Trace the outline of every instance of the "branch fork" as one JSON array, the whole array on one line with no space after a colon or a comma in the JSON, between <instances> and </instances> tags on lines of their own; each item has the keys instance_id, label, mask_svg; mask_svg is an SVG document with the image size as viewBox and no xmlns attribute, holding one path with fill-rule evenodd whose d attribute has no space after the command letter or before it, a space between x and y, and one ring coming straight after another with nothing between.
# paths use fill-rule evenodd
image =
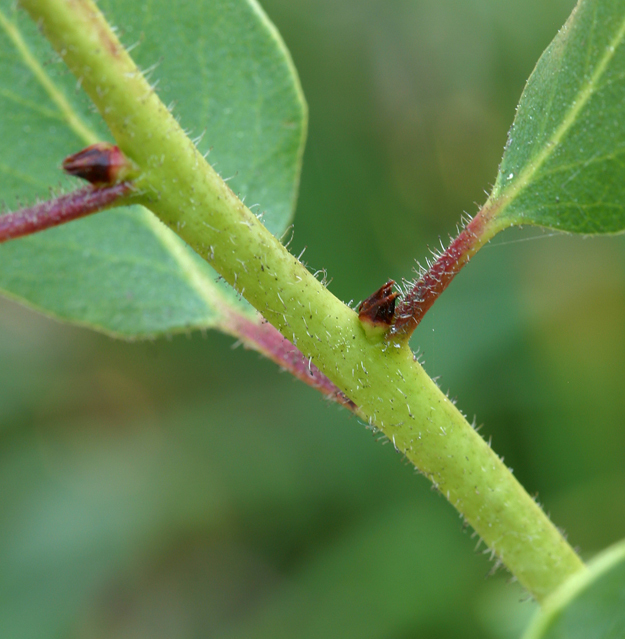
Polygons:
<instances>
[{"instance_id":1,"label":"branch fork","mask_svg":"<svg viewBox=\"0 0 625 639\"><path fill-rule=\"evenodd\" d=\"M452 244L424 278L393 311L398 348L388 348L384 340L371 340L357 314L330 293L253 215L206 162L153 91L94 3L89 0L20 0L87 92L118 143L142 168L141 187L159 193L159 198L146 202L151 210L201 256L211 247L211 264L225 280L245 291L246 299L269 319L276 330L295 341L301 353L358 406L358 416L378 427L413 464L429 477L526 588L540 601L550 594L569 577L583 569L583 564L564 538L482 438L416 362L405 340L427 308L480 246L501 229L499 223L488 223L497 205L486 206ZM391 306L392 289L382 293L380 307L383 317ZM210 227L205 222L207 211L210 215Z\"/></svg>"}]
</instances>

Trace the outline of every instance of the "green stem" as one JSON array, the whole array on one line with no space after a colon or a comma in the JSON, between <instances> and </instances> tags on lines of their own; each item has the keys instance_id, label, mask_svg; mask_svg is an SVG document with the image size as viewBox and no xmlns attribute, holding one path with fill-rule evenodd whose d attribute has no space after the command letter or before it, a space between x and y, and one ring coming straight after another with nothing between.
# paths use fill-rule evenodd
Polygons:
<instances>
[{"instance_id":1,"label":"green stem","mask_svg":"<svg viewBox=\"0 0 625 639\"><path fill-rule=\"evenodd\" d=\"M355 312L334 297L273 237L204 160L148 84L93 3L88 0L22 0L22 5L29 11L99 109L121 149L135 162L142 172L135 185L144 192L143 202L202 256L308 358L357 405L360 417L383 431L399 451L412 461L463 515L524 586L540 601L570 576L583 568L582 562L554 526L489 447L417 363L407 344L389 344L383 336L365 332Z\"/></svg>"}]
</instances>

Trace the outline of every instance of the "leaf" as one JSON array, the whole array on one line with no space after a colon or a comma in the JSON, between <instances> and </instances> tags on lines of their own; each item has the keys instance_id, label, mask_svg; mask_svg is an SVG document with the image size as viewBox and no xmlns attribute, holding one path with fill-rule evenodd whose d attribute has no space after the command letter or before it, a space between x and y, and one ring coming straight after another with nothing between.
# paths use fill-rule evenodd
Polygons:
<instances>
[{"instance_id":1,"label":"leaf","mask_svg":"<svg viewBox=\"0 0 625 639\"><path fill-rule=\"evenodd\" d=\"M622 0L580 0L567 22L541 57L524 90L508 140L490 201L500 202L499 222L502 226L531 224L577 233L609 233L625 230L625 127L621 118L625 101L625 12Z\"/></svg>"},{"instance_id":2,"label":"leaf","mask_svg":"<svg viewBox=\"0 0 625 639\"><path fill-rule=\"evenodd\" d=\"M218 0L208 3L162 2L150 4L106 0L99 7L120 29L125 46L133 46L133 57L155 83L164 104L174 104L174 112L191 136L202 137L197 146L225 178L231 178L229 186L258 213L264 212L263 221L274 234L281 235L290 222L295 205L306 124L306 108L292 63L277 33L254 0ZM224 303L249 313L253 312L226 284L216 282L217 274L150 213L136 206L107 212L0 246L0 288L8 295L53 316L121 336L138 337L198 327L216 327L222 320ZM110 134L77 83L26 16L12 7L0 8L0 49L3 58L0 70L0 136L4 152L0 164L0 199L11 205L17 196L28 203L37 197L49 197L49 187L75 188L76 181L62 176L58 167L64 157L95 141L110 139Z\"/></svg>"},{"instance_id":3,"label":"leaf","mask_svg":"<svg viewBox=\"0 0 625 639\"><path fill-rule=\"evenodd\" d=\"M548 599L525 635L524 639L615 639L625 637L625 541L622 541L596 558L589 566L589 570L574 577L568 581Z\"/></svg>"}]
</instances>

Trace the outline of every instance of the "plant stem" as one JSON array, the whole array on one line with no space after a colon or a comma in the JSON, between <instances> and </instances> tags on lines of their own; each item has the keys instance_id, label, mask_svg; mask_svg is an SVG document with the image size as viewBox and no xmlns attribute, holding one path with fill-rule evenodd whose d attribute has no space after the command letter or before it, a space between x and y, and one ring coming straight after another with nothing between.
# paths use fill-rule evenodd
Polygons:
<instances>
[{"instance_id":1,"label":"plant stem","mask_svg":"<svg viewBox=\"0 0 625 639\"><path fill-rule=\"evenodd\" d=\"M472 256L498 232L502 229L497 222L495 216L498 206L485 206L467 225L415 284L411 291L402 299L395 312L395 321L388 336L407 340L418 325L425 314L451 282L458 272L468 263Z\"/></svg>"},{"instance_id":2,"label":"plant stem","mask_svg":"<svg viewBox=\"0 0 625 639\"><path fill-rule=\"evenodd\" d=\"M365 332L355 312L336 299L273 237L204 160L148 84L93 3L88 0L26 0L22 2L95 103L122 150L142 172L135 183L144 191L143 202L206 260L358 406L358 416L383 431L399 452L412 461L466 518L493 551L539 601L584 567L577 555L490 448L418 364L406 343L389 344L382 336Z\"/></svg>"},{"instance_id":3,"label":"plant stem","mask_svg":"<svg viewBox=\"0 0 625 639\"><path fill-rule=\"evenodd\" d=\"M355 404L307 358L288 340L269 323L258 323L241 314L231 313L226 321L222 324L221 330L236 337L247 346L259 352L279 365L301 381L317 390L329 399L337 402L355 412L357 408Z\"/></svg>"},{"instance_id":4,"label":"plant stem","mask_svg":"<svg viewBox=\"0 0 625 639\"><path fill-rule=\"evenodd\" d=\"M121 205L120 199L132 192L132 185L128 182L123 182L112 186L97 188L89 186L51 200L37 203L31 206L0 216L0 242L14 239L50 228L103 210L115 206Z\"/></svg>"}]
</instances>

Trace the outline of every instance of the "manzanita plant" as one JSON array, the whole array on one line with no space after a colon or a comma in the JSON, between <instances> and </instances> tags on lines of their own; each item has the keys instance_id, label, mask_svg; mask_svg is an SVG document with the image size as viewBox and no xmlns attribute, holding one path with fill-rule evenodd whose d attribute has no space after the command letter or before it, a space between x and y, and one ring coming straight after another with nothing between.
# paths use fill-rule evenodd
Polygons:
<instances>
[{"instance_id":1,"label":"manzanita plant","mask_svg":"<svg viewBox=\"0 0 625 639\"><path fill-rule=\"evenodd\" d=\"M30 236L2 245L0 286L6 294L56 317L122 337L147 337L196 328L216 328L235 336L347 408L391 441L396 449L426 475L544 609L527 637L624 636L625 546L618 546L587 568L556 527L457 408L426 374L407 343L423 316L470 258L498 233L511 226L530 225L583 234L614 233L625 229L625 182L622 169L625 135L621 114L625 98L625 4L620 0L582 0L538 63L522 95L493 189L484 206L440 255L400 291L389 281L354 309L337 299L280 241L293 214L306 126L306 108L292 63L276 31L253 0L215 0L200 7L174 2L153 13L117 0L103 0L97 8L90 0L23 0L0 11L1 46L11 80L3 87L2 138L12 166L0 174L2 197L42 198L48 186L58 182L57 166L48 159L57 152L69 174L87 179L90 185L0 216L0 240ZM35 113L27 137L15 144L10 131L23 116L25 104ZM52 71L43 63L56 53L74 76ZM186 82L195 86L184 103L166 104ZM94 213L87 221L40 233L36 232ZM234 72L218 62L230 57L240 61ZM123 25L123 45L110 24ZM184 129L204 134L191 140Z\"/></svg>"}]
</instances>

